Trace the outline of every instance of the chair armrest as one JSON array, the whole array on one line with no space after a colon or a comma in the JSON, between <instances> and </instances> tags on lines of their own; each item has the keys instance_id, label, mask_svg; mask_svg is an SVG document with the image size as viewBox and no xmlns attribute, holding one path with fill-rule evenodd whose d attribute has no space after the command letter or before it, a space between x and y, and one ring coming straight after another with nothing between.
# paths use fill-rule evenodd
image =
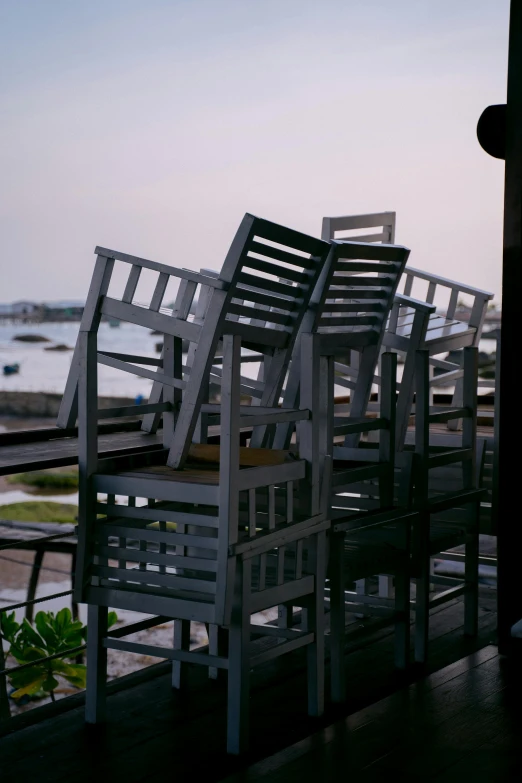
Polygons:
<instances>
[{"instance_id":1,"label":"chair armrest","mask_svg":"<svg viewBox=\"0 0 522 783\"><path fill-rule=\"evenodd\" d=\"M325 530L330 527L330 520L325 518L325 514L320 514L293 524L284 524L264 533L249 537L229 547L228 556L241 556L246 559L251 558L275 548Z\"/></svg>"},{"instance_id":2,"label":"chair armrest","mask_svg":"<svg viewBox=\"0 0 522 783\"><path fill-rule=\"evenodd\" d=\"M423 301L412 298L403 294L397 293L394 298L394 304L398 304L402 306L407 306L413 309L424 312L430 314L436 312L436 306Z\"/></svg>"},{"instance_id":3,"label":"chair armrest","mask_svg":"<svg viewBox=\"0 0 522 783\"><path fill-rule=\"evenodd\" d=\"M415 268L407 267L404 270L403 274L419 278L435 284L454 289L457 289L459 292L473 296L477 296L489 300L493 298L494 294L483 290L466 285L460 284L459 282L448 279L435 274L429 273Z\"/></svg>"},{"instance_id":4,"label":"chair armrest","mask_svg":"<svg viewBox=\"0 0 522 783\"><path fill-rule=\"evenodd\" d=\"M132 264L186 280L217 289L227 289L228 283L213 277L190 270L182 269L169 265L134 256L114 250L100 247L95 247L95 253L104 257L121 261Z\"/></svg>"}]
</instances>

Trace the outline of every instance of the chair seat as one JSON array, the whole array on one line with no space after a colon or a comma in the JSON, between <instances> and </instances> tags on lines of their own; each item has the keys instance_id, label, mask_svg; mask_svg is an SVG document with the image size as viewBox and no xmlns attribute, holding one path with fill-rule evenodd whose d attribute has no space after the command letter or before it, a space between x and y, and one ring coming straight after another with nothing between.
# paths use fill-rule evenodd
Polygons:
<instances>
[{"instance_id":1,"label":"chair seat","mask_svg":"<svg viewBox=\"0 0 522 783\"><path fill-rule=\"evenodd\" d=\"M468 345L472 345L477 331L475 327L470 327L467 323L453 319L448 319L434 313L430 316L427 331L424 342L424 346L432 352L434 346L442 346L440 350L444 350L444 345L447 343L458 341L460 347ZM399 325L396 334L400 337L410 337L413 323L413 317L405 316L403 320L399 320Z\"/></svg>"},{"instance_id":2,"label":"chair seat","mask_svg":"<svg viewBox=\"0 0 522 783\"><path fill-rule=\"evenodd\" d=\"M110 475L128 478L145 479L152 479L164 481L188 483L188 484L219 485L220 474L219 470L220 448L218 444L191 444L188 459L183 469L174 469L166 465L149 465L117 472L112 471ZM276 466L295 462L295 456L286 450L240 447L239 452L239 460L240 468Z\"/></svg>"}]
</instances>

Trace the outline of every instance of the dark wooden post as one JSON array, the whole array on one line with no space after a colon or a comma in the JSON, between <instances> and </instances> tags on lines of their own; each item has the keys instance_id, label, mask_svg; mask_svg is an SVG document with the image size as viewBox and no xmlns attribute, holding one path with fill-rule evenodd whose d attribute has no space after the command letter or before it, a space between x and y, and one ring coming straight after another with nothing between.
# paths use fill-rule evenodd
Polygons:
<instances>
[{"instance_id":1,"label":"dark wooden post","mask_svg":"<svg viewBox=\"0 0 522 783\"><path fill-rule=\"evenodd\" d=\"M519 335L522 282L521 272L522 266L522 0L511 0L509 43L505 155L505 181L501 349L500 366L500 388L497 384L498 425L496 439L498 466L498 630L499 653L508 654L513 648L510 633L512 625L522 618L522 583L520 578L522 553L522 525L518 491L522 476L520 470L520 444L517 433L521 433L519 410L521 404L520 339Z\"/></svg>"}]
</instances>

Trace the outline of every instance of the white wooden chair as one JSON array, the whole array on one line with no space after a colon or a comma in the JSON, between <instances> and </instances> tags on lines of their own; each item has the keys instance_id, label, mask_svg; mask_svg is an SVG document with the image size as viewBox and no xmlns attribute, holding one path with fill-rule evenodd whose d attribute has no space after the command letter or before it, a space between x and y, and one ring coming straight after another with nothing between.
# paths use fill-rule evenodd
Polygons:
<instances>
[{"instance_id":1,"label":"white wooden chair","mask_svg":"<svg viewBox=\"0 0 522 783\"><path fill-rule=\"evenodd\" d=\"M258 466L251 467L253 449L239 450L239 434L245 423L240 404L240 367L241 337L225 335L221 403L221 437L218 466L192 460L181 470L174 470L164 463L160 465L154 452L151 466L144 457L96 463L96 332L81 332L80 415L85 408L91 415L79 417L82 446L78 565L75 588L76 597L89 605L88 666L86 720L92 724L105 718L106 649L119 649L173 660L173 687L182 686L184 667L191 662L228 670L228 752L239 753L247 747L249 672L253 666L302 646L308 646L308 677L309 713L318 716L323 711L325 537L329 522L320 504L316 414L308 408L294 412L302 427L300 459L288 459L267 449ZM137 626L143 628L175 618L174 644L172 650L126 641L106 627L108 606L155 615ZM215 656L189 649L190 624L194 620L222 627L228 635L228 649ZM301 627L251 626L251 614L289 601L306 609ZM275 644L256 653L251 637L272 636ZM114 494L128 498L126 503L115 505ZM295 485L299 485L300 504L294 506ZM107 503L97 503L97 493L107 493ZM146 504L138 505L137 498L146 498ZM270 411L262 420L275 418Z\"/></svg>"},{"instance_id":2,"label":"white wooden chair","mask_svg":"<svg viewBox=\"0 0 522 783\"><path fill-rule=\"evenodd\" d=\"M330 247L328 243L247 214L243 219L218 277L187 271L112 250L97 248L98 257L81 324L80 331L97 331L102 315L164 333L164 348L161 358L144 357L98 352L99 362L155 381L147 404L119 410L100 411L100 416L144 415L143 429L150 432L158 428L159 418L163 414L163 439L170 449L169 465L176 468L185 459L201 413L208 415L219 412L219 408L205 402L209 379L218 379L221 371L216 364L216 351L224 333L240 334L245 347L263 355L265 371L262 380L241 376L241 390L265 407L277 405L297 333ZM76 347L58 419L59 426L74 426L77 416L77 390L80 367L79 353ZM147 306L139 306L132 302L143 269L159 275L153 295ZM129 276L122 297L108 296L115 262L130 266ZM172 278L180 282L173 312L161 312L164 295ZM255 324L259 305L270 307L270 320L262 327ZM282 269L291 284L278 282ZM187 355L182 352L182 340L190 343ZM198 303L194 317L191 313L196 295ZM159 367L155 372L147 368L147 364ZM180 409L181 397L186 398L186 404Z\"/></svg>"},{"instance_id":3,"label":"white wooden chair","mask_svg":"<svg viewBox=\"0 0 522 783\"><path fill-rule=\"evenodd\" d=\"M329 333L315 334L317 355L308 359L302 373L302 384L309 387L315 384L321 413L319 443L321 454L333 454L332 470L327 472L324 480L329 501L329 515L332 525L329 541L329 555L327 597L330 601L331 631L331 683L332 701L339 702L345 700L345 611L362 611L371 615L383 602L373 600L367 589L368 578L377 575L394 576L396 587L394 599L386 607L387 613L395 624L395 661L398 668L405 669L409 662L410 603L409 598L410 570L410 531L417 516L411 507L411 455L403 455L404 468L399 477L400 487L396 498L395 448L396 354L383 354L383 377L381 413L379 418L361 418L335 415L334 396L335 353L341 346ZM365 448L362 443L355 447L346 447L342 442L346 434L380 432L379 449ZM310 335L303 335L303 345L310 344ZM356 590L349 589L352 582L356 584ZM308 353L303 346L303 361ZM341 445L335 443L340 437Z\"/></svg>"},{"instance_id":4,"label":"white wooden chair","mask_svg":"<svg viewBox=\"0 0 522 783\"><path fill-rule=\"evenodd\" d=\"M257 663L305 644L310 645L310 713L317 714L322 711L324 534L329 523L319 511L319 471L315 463L314 435L306 436L310 409L282 410L270 404L279 394L301 319L329 248L326 243L246 215L211 294L201 325L103 296L97 303L98 311L146 326L160 328L166 336L161 375L155 377L162 385L163 402L151 403L146 413L158 413L157 405L172 414L171 426L164 426L165 451L97 465L97 362L108 358L97 350L97 319L80 332L78 347L79 385L80 495L79 554L75 591L90 605L91 672L88 690L87 721L94 722L103 715L104 650L114 643L107 640L103 626L107 606L126 608L176 619L174 649L164 655L174 661L174 685L181 685L183 663L193 660L212 668L229 669L229 751L238 753L246 744L245 707L249 664L246 651L250 637L250 613L291 600L306 607L304 631L283 627L276 635L277 648L253 661ZM304 458L291 460L288 455L251 448L239 451L240 429L289 421L302 421ZM241 406L241 342L270 356L261 406ZM230 654L223 657L218 637L218 654L192 656L187 648L190 618L227 630ZM221 444L218 450L190 443L200 413L218 413L221 419ZM201 402L220 339L225 345L220 404L206 406ZM288 273L300 285L287 287L265 277L280 271L276 265L259 258L262 254L293 265ZM279 306L261 330L250 322L257 301ZM185 382L181 362L181 339L197 343L191 367L185 367ZM125 357L118 360L134 369L141 357ZM171 389L184 392L180 400L164 399ZM127 506L114 505L115 494L128 497ZM235 576L243 572L244 582L238 594ZM107 493L107 504L97 504L97 493ZM99 511L106 514L105 527L96 520ZM136 498L146 498L147 506L136 507ZM118 640L119 649L138 649ZM255 634L274 632L256 626ZM111 554L118 562L118 567L109 564ZM251 568L254 555L259 563Z\"/></svg>"},{"instance_id":5,"label":"white wooden chair","mask_svg":"<svg viewBox=\"0 0 522 783\"><path fill-rule=\"evenodd\" d=\"M477 631L478 605L478 568L480 503L486 492L480 486L485 444L482 439L477 440L476 422L477 408L477 348L466 347L464 351L463 374L463 406L434 411L430 408L429 381L429 351L419 350L416 355L414 505L420 520L413 532L411 576L416 580L415 613L415 660L422 664L426 661L430 609L463 594L465 609L464 630L466 635L475 635ZM462 544L465 545L465 581L446 578L435 578L431 575L430 560L434 555ZM460 418L463 423L460 446L451 448L430 445L430 424L448 422ZM433 581L445 583L449 589L434 595L429 595Z\"/></svg>"},{"instance_id":6,"label":"white wooden chair","mask_svg":"<svg viewBox=\"0 0 522 783\"><path fill-rule=\"evenodd\" d=\"M441 357L447 353L468 346L479 346L486 311L493 294L407 266L395 297L381 349L396 351L404 357L404 367L399 389L397 416L397 445L399 449L404 445L413 401L416 350L428 349L430 357L430 388L450 385L455 387L453 404L459 406L462 401L462 380L463 370L462 365ZM396 218L394 211L366 215L323 218L322 238L326 240L341 239L353 239L357 241L379 242L394 241ZM468 316L456 312L461 295L470 297L472 302ZM437 312L434 302L437 293L442 294L447 302L441 312ZM362 236L354 233L367 228L378 228L378 232ZM352 378L356 378L361 369L352 368ZM456 420L449 427L455 429L457 425ZM375 375L374 382L379 384L379 376ZM434 375L435 368L440 374Z\"/></svg>"}]
</instances>

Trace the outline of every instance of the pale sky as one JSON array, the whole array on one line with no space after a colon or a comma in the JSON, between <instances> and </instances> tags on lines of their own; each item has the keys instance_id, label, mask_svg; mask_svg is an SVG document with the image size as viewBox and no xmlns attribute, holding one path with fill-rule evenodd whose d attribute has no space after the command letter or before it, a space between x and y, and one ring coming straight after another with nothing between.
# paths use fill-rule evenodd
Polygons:
<instances>
[{"instance_id":1,"label":"pale sky","mask_svg":"<svg viewBox=\"0 0 522 783\"><path fill-rule=\"evenodd\" d=\"M410 264L500 294L501 275L503 163L484 154L476 139L476 122L486 105L505 102L509 0L37 0L0 0L0 202L2 287L0 300L85 298L97 244L179 266L219 268L245 211L319 236L322 216L393 210L397 211L397 241L411 248Z\"/></svg>"}]
</instances>

